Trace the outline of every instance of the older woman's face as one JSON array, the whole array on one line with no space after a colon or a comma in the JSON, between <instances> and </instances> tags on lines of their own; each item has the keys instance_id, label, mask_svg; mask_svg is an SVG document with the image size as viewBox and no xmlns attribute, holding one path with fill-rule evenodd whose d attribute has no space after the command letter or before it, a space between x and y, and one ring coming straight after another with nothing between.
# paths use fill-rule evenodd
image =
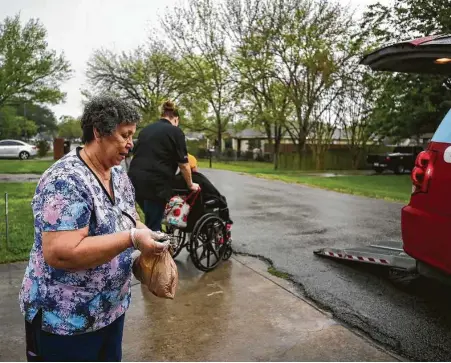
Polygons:
<instances>
[{"instance_id":1,"label":"older woman's face","mask_svg":"<svg viewBox=\"0 0 451 363\"><path fill-rule=\"evenodd\" d=\"M129 152L133 147L133 136L136 131L136 124L130 124L121 123L117 127L113 134L109 136L102 137L100 140L104 158L106 163L112 166L119 165L125 159Z\"/></svg>"}]
</instances>

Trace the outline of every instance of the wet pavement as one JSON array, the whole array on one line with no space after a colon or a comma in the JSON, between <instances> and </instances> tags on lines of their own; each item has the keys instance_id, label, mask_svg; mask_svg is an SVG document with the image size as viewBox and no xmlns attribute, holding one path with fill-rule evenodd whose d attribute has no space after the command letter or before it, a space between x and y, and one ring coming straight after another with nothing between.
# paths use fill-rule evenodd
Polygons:
<instances>
[{"instance_id":1,"label":"wet pavement","mask_svg":"<svg viewBox=\"0 0 451 363\"><path fill-rule=\"evenodd\" d=\"M264 257L271 261L278 270L289 273L298 284L304 295L332 313L334 317L360 330L393 351L414 360L450 361L451 355L451 293L449 288L423 279L400 278L396 280L390 279L385 270L366 268L353 264L339 262L314 256L313 251L319 248L365 246L378 241L401 241L400 224L401 204L366 198L276 181L271 181L226 171L203 169L205 173L227 198L234 222L233 233L235 249L240 252Z\"/></svg>"},{"instance_id":2,"label":"wet pavement","mask_svg":"<svg viewBox=\"0 0 451 363\"><path fill-rule=\"evenodd\" d=\"M396 361L397 357L390 355L366 339L351 331L301 298L293 284L268 274L266 263L254 258L237 256L206 275L193 267L183 252L177 259L180 278L175 300L165 300L154 297L146 288L135 281L132 291L132 304L126 316L123 346L123 361ZM24 270L25 263L0 265L0 319L1 361L24 361L23 320L18 308L17 297Z\"/></svg>"}]
</instances>

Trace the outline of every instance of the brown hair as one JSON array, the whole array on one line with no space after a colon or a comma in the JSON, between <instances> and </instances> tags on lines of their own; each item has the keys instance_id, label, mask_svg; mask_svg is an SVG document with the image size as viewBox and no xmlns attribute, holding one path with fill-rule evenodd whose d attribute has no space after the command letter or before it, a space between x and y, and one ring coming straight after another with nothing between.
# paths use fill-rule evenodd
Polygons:
<instances>
[{"instance_id":1,"label":"brown hair","mask_svg":"<svg viewBox=\"0 0 451 363\"><path fill-rule=\"evenodd\" d=\"M164 117L164 116L172 118L177 117L179 117L179 113L175 103L170 100L168 100L164 102L162 106L162 112L161 116Z\"/></svg>"}]
</instances>

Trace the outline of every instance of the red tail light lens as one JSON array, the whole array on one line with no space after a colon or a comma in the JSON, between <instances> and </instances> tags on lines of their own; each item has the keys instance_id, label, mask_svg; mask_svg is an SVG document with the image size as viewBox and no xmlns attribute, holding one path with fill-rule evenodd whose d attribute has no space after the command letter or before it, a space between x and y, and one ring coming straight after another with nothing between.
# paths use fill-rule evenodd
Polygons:
<instances>
[{"instance_id":1,"label":"red tail light lens","mask_svg":"<svg viewBox=\"0 0 451 363\"><path fill-rule=\"evenodd\" d=\"M422 152L417 156L414 169L412 171L411 177L414 187L413 194L418 193L427 193L428 191L429 183L432 178L433 173L434 169L434 164L436 156L436 153L430 150Z\"/></svg>"},{"instance_id":2,"label":"red tail light lens","mask_svg":"<svg viewBox=\"0 0 451 363\"><path fill-rule=\"evenodd\" d=\"M386 161L389 162L390 161L390 157L386 157Z\"/></svg>"},{"instance_id":3,"label":"red tail light lens","mask_svg":"<svg viewBox=\"0 0 451 363\"><path fill-rule=\"evenodd\" d=\"M430 162L433 155L435 155L435 153L433 153L430 151L424 151L419 154L418 155L416 161L416 166L424 168L427 168Z\"/></svg>"}]
</instances>

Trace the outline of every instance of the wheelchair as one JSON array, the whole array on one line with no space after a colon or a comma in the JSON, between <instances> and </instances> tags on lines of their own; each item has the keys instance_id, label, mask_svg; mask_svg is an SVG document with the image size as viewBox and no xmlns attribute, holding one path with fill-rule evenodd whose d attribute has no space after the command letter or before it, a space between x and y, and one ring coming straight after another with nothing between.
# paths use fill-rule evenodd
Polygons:
<instances>
[{"instance_id":1,"label":"wheelchair","mask_svg":"<svg viewBox=\"0 0 451 363\"><path fill-rule=\"evenodd\" d=\"M196 268L202 271L207 272L214 269L223 261L227 260L232 256L233 250L232 251L231 225L223 216L229 213L227 208L223 209L219 208L219 203L216 199L204 200L201 192L189 213L186 227L182 229L169 225L165 225L165 233L171 238L172 256L173 258L177 257L184 247L188 251L191 259ZM186 196L191 192L183 189L174 189L174 195Z\"/></svg>"}]
</instances>

